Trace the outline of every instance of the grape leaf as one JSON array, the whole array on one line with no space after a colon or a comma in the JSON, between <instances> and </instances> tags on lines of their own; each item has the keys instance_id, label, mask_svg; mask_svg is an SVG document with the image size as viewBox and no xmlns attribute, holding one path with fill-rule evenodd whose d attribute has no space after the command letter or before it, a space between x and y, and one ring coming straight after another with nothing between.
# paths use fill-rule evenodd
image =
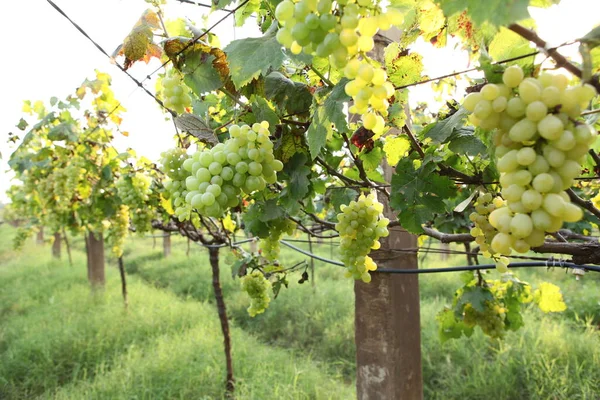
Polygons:
<instances>
[{"instance_id":1,"label":"grape leaf","mask_svg":"<svg viewBox=\"0 0 600 400\"><path fill-rule=\"evenodd\" d=\"M448 139L450 150L457 154L465 154L469 156L483 155L487 155L488 150L485 144L474 134L474 130L470 128L455 129Z\"/></svg>"},{"instance_id":2,"label":"grape leaf","mask_svg":"<svg viewBox=\"0 0 600 400\"><path fill-rule=\"evenodd\" d=\"M544 282L540 284L540 286L534 293L534 300L541 310L546 313L553 312L562 312L567 308L564 302L562 294L559 287L551 283Z\"/></svg>"},{"instance_id":3,"label":"grape leaf","mask_svg":"<svg viewBox=\"0 0 600 400\"><path fill-rule=\"evenodd\" d=\"M336 213L341 212L340 207L344 204L348 205L351 201L357 199L358 193L356 190L348 188L339 188L335 187L330 189L330 200L333 207Z\"/></svg>"},{"instance_id":4,"label":"grape leaf","mask_svg":"<svg viewBox=\"0 0 600 400\"><path fill-rule=\"evenodd\" d=\"M463 321L457 318L451 309L446 308L436 315L436 319L438 323L438 330L441 341L444 342L451 339L457 339L461 337L463 333L468 337L473 333L473 328L465 325Z\"/></svg>"},{"instance_id":5,"label":"grape leaf","mask_svg":"<svg viewBox=\"0 0 600 400\"><path fill-rule=\"evenodd\" d=\"M306 147L304 141L303 133L297 132L293 130L288 130L284 129L275 147L275 157L281 161L285 164L295 154L299 152L306 152Z\"/></svg>"},{"instance_id":6,"label":"grape leaf","mask_svg":"<svg viewBox=\"0 0 600 400\"><path fill-rule=\"evenodd\" d=\"M428 129L425 135L426 138L431 138L434 142L441 143L445 143L455 130L462 127L466 118L468 114L467 110L461 108L451 116L434 124L430 129Z\"/></svg>"},{"instance_id":7,"label":"grape leaf","mask_svg":"<svg viewBox=\"0 0 600 400\"><path fill-rule=\"evenodd\" d=\"M302 199L308 192L310 187L310 183L309 176L311 171L309 167L305 165L307 159L307 155L303 153L297 153L285 164L284 171L288 177L288 184L285 190L285 194L289 194L293 199L298 200Z\"/></svg>"},{"instance_id":8,"label":"grape leaf","mask_svg":"<svg viewBox=\"0 0 600 400\"><path fill-rule=\"evenodd\" d=\"M344 112L344 104L350 100L350 96L347 95L345 91L345 86L349 79L342 78L331 91L324 103L325 112L328 117L329 121L331 121L339 132L348 132L347 116Z\"/></svg>"},{"instance_id":9,"label":"grape leaf","mask_svg":"<svg viewBox=\"0 0 600 400\"><path fill-rule=\"evenodd\" d=\"M268 236L270 232L269 228L267 224L261 220L263 210L258 203L253 203L247 208L246 212L242 213L242 218L244 222L244 230L251 233L252 235L264 238Z\"/></svg>"},{"instance_id":10,"label":"grape leaf","mask_svg":"<svg viewBox=\"0 0 600 400\"><path fill-rule=\"evenodd\" d=\"M402 49L398 43L392 43L386 47L384 56L386 69L388 74L389 81L393 83L396 86L400 86L417 82L421 79L421 75L423 70L422 57L421 55L415 53L409 54L407 50Z\"/></svg>"},{"instance_id":11,"label":"grape leaf","mask_svg":"<svg viewBox=\"0 0 600 400\"><path fill-rule=\"evenodd\" d=\"M385 142L383 148L389 165L394 166L399 162L400 158L404 156L409 149L411 148L411 144L409 140L406 136L396 136L392 137L386 137Z\"/></svg>"},{"instance_id":12,"label":"grape leaf","mask_svg":"<svg viewBox=\"0 0 600 400\"><path fill-rule=\"evenodd\" d=\"M375 170L379 167L382 161L384 154L381 147L377 146L372 149L371 151L367 152L363 152L360 154L360 158L366 171L370 171Z\"/></svg>"},{"instance_id":13,"label":"grape leaf","mask_svg":"<svg viewBox=\"0 0 600 400\"><path fill-rule=\"evenodd\" d=\"M494 301L494 296L489 289L481 286L476 285L474 286L464 286L461 290L462 292L455 306L455 315L462 315L465 305L470 304L477 312L483 313L486 311L486 307L485 303Z\"/></svg>"},{"instance_id":14,"label":"grape leaf","mask_svg":"<svg viewBox=\"0 0 600 400\"><path fill-rule=\"evenodd\" d=\"M188 113L175 117L174 121L176 126L183 131L187 132L202 142L207 144L214 145L218 144L219 142L214 132L205 122L195 115Z\"/></svg>"},{"instance_id":15,"label":"grape leaf","mask_svg":"<svg viewBox=\"0 0 600 400\"><path fill-rule=\"evenodd\" d=\"M317 99L316 97L313 117L307 132L307 139L310 155L313 160L319 153L326 143L328 137L332 132L331 123L327 114L325 107L316 105Z\"/></svg>"},{"instance_id":16,"label":"grape leaf","mask_svg":"<svg viewBox=\"0 0 600 400\"><path fill-rule=\"evenodd\" d=\"M534 52L528 41L516 33L506 28L501 28L499 32L494 37L489 46L488 52L491 58L496 61L500 61L520 56ZM530 68L533 58L528 57L509 63L519 65L525 68ZM500 81L496 83L501 83L501 79Z\"/></svg>"},{"instance_id":17,"label":"grape leaf","mask_svg":"<svg viewBox=\"0 0 600 400\"><path fill-rule=\"evenodd\" d=\"M420 167L415 169L413 162L409 157L400 160L392 177L392 182L390 204L393 209L400 212L399 218L403 227L413 233L419 233L423 231L421 225L434 217L435 213L443 213L448 211L444 199L454 197L456 193L456 187L452 180L437 173L435 163L428 159L424 160Z\"/></svg>"},{"instance_id":18,"label":"grape leaf","mask_svg":"<svg viewBox=\"0 0 600 400\"><path fill-rule=\"evenodd\" d=\"M309 90L308 86L299 82L295 82L285 76L279 72L275 71L266 76L265 81L265 93L266 97L276 104L280 109L288 114L300 114L309 111L312 100L312 95Z\"/></svg>"},{"instance_id":19,"label":"grape leaf","mask_svg":"<svg viewBox=\"0 0 600 400\"><path fill-rule=\"evenodd\" d=\"M252 114L255 118L256 122L264 121L268 121L270 130L273 132L276 127L280 122L280 120L278 116L268 101L262 97L258 96L252 96L251 101Z\"/></svg>"},{"instance_id":20,"label":"grape leaf","mask_svg":"<svg viewBox=\"0 0 600 400\"><path fill-rule=\"evenodd\" d=\"M434 0L442 9L447 17L466 11L476 25L481 25L487 22L497 26L505 26L517 21L529 18L529 13L527 9L530 0L489 0L485 1L477 0Z\"/></svg>"},{"instance_id":21,"label":"grape leaf","mask_svg":"<svg viewBox=\"0 0 600 400\"><path fill-rule=\"evenodd\" d=\"M62 122L57 125L51 128L48 133L48 139L54 141L63 141L61 140L76 141L77 139L77 134L75 133L73 124L69 122Z\"/></svg>"},{"instance_id":22,"label":"grape leaf","mask_svg":"<svg viewBox=\"0 0 600 400\"><path fill-rule=\"evenodd\" d=\"M142 60L148 63L152 57L160 58L162 51L160 47L153 43L153 31L160 28L159 17L153 10L147 9L136 23L130 32L125 38L122 44L118 46L112 55L112 59L122 54L125 56L124 69L127 70L134 62Z\"/></svg>"},{"instance_id":23,"label":"grape leaf","mask_svg":"<svg viewBox=\"0 0 600 400\"><path fill-rule=\"evenodd\" d=\"M210 53L210 47L206 46L200 46L186 51L182 69L184 76L184 81L198 97L205 93L221 88L225 82L219 72L214 66L218 59L214 55Z\"/></svg>"},{"instance_id":24,"label":"grape leaf","mask_svg":"<svg viewBox=\"0 0 600 400\"><path fill-rule=\"evenodd\" d=\"M237 89L239 89L261 75L266 75L269 70L279 68L283 63L285 56L279 43L275 37L276 30L272 29L266 33L263 37L257 38L249 38L232 41L224 50L228 58L232 81Z\"/></svg>"}]
</instances>

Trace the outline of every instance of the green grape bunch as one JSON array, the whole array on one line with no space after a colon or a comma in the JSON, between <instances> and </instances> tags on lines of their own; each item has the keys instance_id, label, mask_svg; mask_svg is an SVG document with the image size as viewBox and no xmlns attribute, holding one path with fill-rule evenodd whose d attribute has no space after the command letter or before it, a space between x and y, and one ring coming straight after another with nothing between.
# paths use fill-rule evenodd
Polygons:
<instances>
[{"instance_id":1,"label":"green grape bunch","mask_svg":"<svg viewBox=\"0 0 600 400\"><path fill-rule=\"evenodd\" d=\"M365 0L340 0L336 1L326 0L284 0L276 7L275 16L282 26L277 33L277 40L294 54L304 53L329 59L332 65L338 68L343 68L349 59L360 53L370 52L374 46L373 36L380 30L388 30L391 26L403 24L403 14L395 8L388 8L387 12L382 12L379 1Z\"/></svg>"},{"instance_id":2,"label":"green grape bunch","mask_svg":"<svg viewBox=\"0 0 600 400\"><path fill-rule=\"evenodd\" d=\"M487 130L495 130L492 137L495 147L496 166L500 174L501 195L506 202L505 206L497 208L489 214L489 222L498 232L491 242L492 252L506 256L510 255L512 250L523 253L543 244L546 233L557 232L565 222L578 222L583 216L582 210L571 202L566 190L570 188L582 169L582 162L596 138L596 132L587 124L578 120L582 111L596 95L595 89L589 84L569 87L566 76L543 73L537 78L525 77L520 66L510 66L504 71L502 84L486 84L480 92L468 94L462 106L471 113L469 119L474 125Z\"/></svg>"},{"instance_id":3,"label":"green grape bunch","mask_svg":"<svg viewBox=\"0 0 600 400\"><path fill-rule=\"evenodd\" d=\"M129 208L125 205L121 205L114 216L110 221L110 225L108 231L108 240L111 246L112 253L117 257L121 257L123 255L125 239L129 231L130 220L129 217Z\"/></svg>"},{"instance_id":4,"label":"green grape bunch","mask_svg":"<svg viewBox=\"0 0 600 400\"><path fill-rule=\"evenodd\" d=\"M271 282L266 278L262 272L256 270L241 278L241 287L243 291L247 293L251 300L250 306L247 310L250 316L254 317L258 314L264 313L268 307L271 300L269 293L272 287Z\"/></svg>"},{"instance_id":5,"label":"green grape bunch","mask_svg":"<svg viewBox=\"0 0 600 400\"><path fill-rule=\"evenodd\" d=\"M120 177L115 184L119 197L123 203L128 206L131 212L131 222L138 232L145 232L151 229L152 214L148 205L149 197L151 193L150 187L152 182L150 177L140 172L136 172L131 174L127 174Z\"/></svg>"},{"instance_id":6,"label":"green grape bunch","mask_svg":"<svg viewBox=\"0 0 600 400\"><path fill-rule=\"evenodd\" d=\"M252 125L233 125L229 127L230 138L223 143L218 144L211 148L203 148L194 153L190 158L183 162L182 166L186 173L185 186L186 193L184 198L187 205L202 215L213 217L222 217L228 209L239 205L243 193L249 195L256 191L263 191L268 184L274 184L277 180L277 172L283 170L283 163L275 158L273 152L273 144L269 137L268 122L264 121Z\"/></svg>"},{"instance_id":7,"label":"green grape bunch","mask_svg":"<svg viewBox=\"0 0 600 400\"><path fill-rule=\"evenodd\" d=\"M474 206L475 211L468 216L470 220L475 226L470 230L470 234L474 237L477 244L479 245L484 257L493 258L496 262L496 268L502 273L507 272L507 267L510 261L507 257L497 254L492 250L490 244L498 232L496 228L489 222L489 215L497 209L505 207L507 203L499 196L493 197L491 193L480 192ZM523 239L521 239L512 244L517 247L523 245L527 246Z\"/></svg>"},{"instance_id":8,"label":"green grape bunch","mask_svg":"<svg viewBox=\"0 0 600 400\"><path fill-rule=\"evenodd\" d=\"M352 201L349 205L344 205L340 208L342 212L337 215L337 221L335 228L340 236L340 250L341 260L347 268L346 276L369 283L371 279L369 271L374 271L378 266L368 254L372 251L380 248L379 238L388 236L388 229L389 219L382 216L383 206L372 193L366 196L362 193L356 201Z\"/></svg>"},{"instance_id":9,"label":"green grape bunch","mask_svg":"<svg viewBox=\"0 0 600 400\"><path fill-rule=\"evenodd\" d=\"M280 219L273 222L269 222L269 236L260 239L259 244L263 257L270 261L274 261L278 259L280 252L280 241L284 234L292 235L296 228L296 223L288 219Z\"/></svg>"},{"instance_id":10,"label":"green grape bunch","mask_svg":"<svg viewBox=\"0 0 600 400\"><path fill-rule=\"evenodd\" d=\"M164 194L165 198L170 199L175 211L175 216L181 221L189 219L191 214L191 207L184 201L187 194L187 190L185 185L185 181L189 174L183 167L183 163L189 158L185 149L175 148L161 153L161 169L165 174L167 178L164 183L164 187L166 191Z\"/></svg>"},{"instance_id":11,"label":"green grape bunch","mask_svg":"<svg viewBox=\"0 0 600 400\"><path fill-rule=\"evenodd\" d=\"M181 82L181 79L177 76L173 76L169 77L162 78L162 86L163 88L162 93L164 100L164 106L175 111L179 114L183 114L185 112L185 108L191 106L191 97L189 93L189 88Z\"/></svg>"}]
</instances>

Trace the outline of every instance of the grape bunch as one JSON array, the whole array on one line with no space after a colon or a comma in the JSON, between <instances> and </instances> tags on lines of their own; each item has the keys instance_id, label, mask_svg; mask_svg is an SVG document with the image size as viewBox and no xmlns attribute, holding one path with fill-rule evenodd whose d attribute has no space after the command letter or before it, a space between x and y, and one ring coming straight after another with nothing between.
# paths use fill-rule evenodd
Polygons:
<instances>
[{"instance_id":1,"label":"grape bunch","mask_svg":"<svg viewBox=\"0 0 600 400\"><path fill-rule=\"evenodd\" d=\"M381 135L385 128L385 122L383 117L387 116L389 104L388 100L395 92L394 86L388 80L386 72L381 67L373 67L367 60L355 58L348 63L344 69L344 73L347 78L352 79L345 85L345 92L353 98L353 105L348 109L352 113L361 115L364 128L371 130L375 135L375 139Z\"/></svg>"},{"instance_id":2,"label":"grape bunch","mask_svg":"<svg viewBox=\"0 0 600 400\"><path fill-rule=\"evenodd\" d=\"M162 79L162 83L163 89L162 93L164 100L164 106L175 111L179 114L183 114L185 112L185 108L191 106L191 99L188 87L182 83L180 78L176 76L172 76L170 77L166 77Z\"/></svg>"},{"instance_id":3,"label":"grape bunch","mask_svg":"<svg viewBox=\"0 0 600 400\"><path fill-rule=\"evenodd\" d=\"M175 215L181 222L190 218L191 211L191 207L186 203L185 198L187 191L185 182L189 174L183 167L183 163L189 158L185 149L175 148L161 153L161 169L167 177L164 184L166 191L165 198L170 199L174 209Z\"/></svg>"},{"instance_id":4,"label":"grape bunch","mask_svg":"<svg viewBox=\"0 0 600 400\"><path fill-rule=\"evenodd\" d=\"M468 117L473 124L487 130L495 130L493 137L497 169L500 173L501 196L507 201L505 206L497 208L489 214L489 222L498 232L491 241L492 252L507 256L513 250L523 253L543 244L546 232L557 232L565 222L576 222L582 218L583 211L571 202L566 191L581 171L581 163L596 138L595 132L589 125L575 120L596 94L595 89L589 85L569 87L566 76L543 73L537 78L525 78L520 66L510 66L503 73L503 84L487 84L477 93L470 93L462 105L472 114Z\"/></svg>"},{"instance_id":5,"label":"grape bunch","mask_svg":"<svg viewBox=\"0 0 600 400\"><path fill-rule=\"evenodd\" d=\"M344 205L340 208L342 212L337 215L338 223L334 226L340 237L340 246L341 260L348 270L345 276L370 282L371 278L369 271L376 271L377 265L368 255L372 249L376 250L380 248L379 237L388 237L388 229L389 219L382 216L383 205L378 202L374 194L365 195L361 194L358 201L352 201L348 206Z\"/></svg>"},{"instance_id":6,"label":"grape bunch","mask_svg":"<svg viewBox=\"0 0 600 400\"><path fill-rule=\"evenodd\" d=\"M467 327L472 327L478 325L485 334L493 338L500 338L504 335L505 329L505 323L506 309L496 302L485 301L484 304L485 310L481 312L474 308L470 303L465 306L463 312L463 321Z\"/></svg>"},{"instance_id":7,"label":"grape bunch","mask_svg":"<svg viewBox=\"0 0 600 400\"><path fill-rule=\"evenodd\" d=\"M117 257L121 257L123 254L125 239L129 230L129 208L125 205L121 205L114 216L111 220L109 230L108 239L111 246L112 253Z\"/></svg>"},{"instance_id":8,"label":"grape bunch","mask_svg":"<svg viewBox=\"0 0 600 400\"><path fill-rule=\"evenodd\" d=\"M502 273L507 272L507 267L509 263L509 259L496 253L490 248L490 244L498 232L494 226L489 222L489 214L499 208L505 207L506 203L502 198L498 196L494 198L490 193L485 193L481 192L478 197L475 203L475 212L470 214L469 219L476 225L471 229L470 234L474 237L476 242L480 247L480 249L485 257L493 258L496 262L496 268Z\"/></svg>"},{"instance_id":9,"label":"grape bunch","mask_svg":"<svg viewBox=\"0 0 600 400\"><path fill-rule=\"evenodd\" d=\"M202 215L213 217L222 217L228 208L235 207L240 203L241 193L251 194L255 191L265 189L266 185L275 183L277 179L276 172L283 170L283 163L275 159L273 153L273 144L269 138L268 122L255 123L252 127L245 125L233 125L229 127L230 138L223 143L218 144L210 149L204 148L198 151L182 164L187 176L184 187L187 191L184 197L187 204Z\"/></svg>"},{"instance_id":10,"label":"grape bunch","mask_svg":"<svg viewBox=\"0 0 600 400\"><path fill-rule=\"evenodd\" d=\"M149 200L151 178L144 174L136 172L131 174L121 176L115 184L119 196L122 202L130 208L131 212L131 221L137 232L145 232L151 229L151 225L152 215L147 204Z\"/></svg>"},{"instance_id":11,"label":"grape bunch","mask_svg":"<svg viewBox=\"0 0 600 400\"><path fill-rule=\"evenodd\" d=\"M284 0L276 7L275 16L282 26L277 33L277 40L294 54L304 53L330 59L330 63L337 68L343 68L349 60L358 54L371 51L374 46L373 37L379 29L386 30L393 25L400 25L403 21L403 14L396 9L389 8L385 13L381 11L378 0L341 0L334 2L330 0Z\"/></svg>"},{"instance_id":12,"label":"grape bunch","mask_svg":"<svg viewBox=\"0 0 600 400\"><path fill-rule=\"evenodd\" d=\"M263 257L270 261L274 261L279 257L280 251L280 240L284 234L292 235L297 225L292 221L288 219L281 219L269 223L269 236L265 238L261 238L259 244Z\"/></svg>"},{"instance_id":13,"label":"grape bunch","mask_svg":"<svg viewBox=\"0 0 600 400\"><path fill-rule=\"evenodd\" d=\"M250 306L247 310L250 316L252 317L264 312L269 305L271 299L270 298L269 291L272 286L270 281L266 278L262 272L256 270L241 278L241 286L243 291L247 293L251 300Z\"/></svg>"}]
</instances>

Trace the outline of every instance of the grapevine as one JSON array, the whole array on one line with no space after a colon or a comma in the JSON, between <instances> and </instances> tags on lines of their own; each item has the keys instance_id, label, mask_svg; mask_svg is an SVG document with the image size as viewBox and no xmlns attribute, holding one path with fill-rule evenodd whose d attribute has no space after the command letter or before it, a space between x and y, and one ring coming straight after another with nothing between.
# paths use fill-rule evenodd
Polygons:
<instances>
[{"instance_id":1,"label":"grapevine","mask_svg":"<svg viewBox=\"0 0 600 400\"><path fill-rule=\"evenodd\" d=\"M165 107L175 110L178 114L182 114L185 112L185 108L191 106L191 99L188 87L182 83L180 78L177 76L173 76L169 77L162 78L162 85L163 89L162 94L164 98L164 103Z\"/></svg>"},{"instance_id":2,"label":"grapevine","mask_svg":"<svg viewBox=\"0 0 600 400\"><path fill-rule=\"evenodd\" d=\"M115 184L120 198L123 203L129 207L130 211L131 221L137 232L144 232L151 230L151 222L153 215L151 210L147 203L149 199L151 181L150 177L140 172L123 175Z\"/></svg>"},{"instance_id":3,"label":"grapevine","mask_svg":"<svg viewBox=\"0 0 600 400\"><path fill-rule=\"evenodd\" d=\"M387 227L389 220L381 215L384 206L378 202L374 194L365 195L361 194L358 201L351 201L348 206L344 205L340 208L342 212L337 215L338 222L335 226L336 231L340 234L340 246L341 260L347 268L346 276L370 282L371 278L369 271L374 271L377 267L376 263L368 255L372 249L376 250L380 248L379 238L388 236L389 233Z\"/></svg>"}]
</instances>

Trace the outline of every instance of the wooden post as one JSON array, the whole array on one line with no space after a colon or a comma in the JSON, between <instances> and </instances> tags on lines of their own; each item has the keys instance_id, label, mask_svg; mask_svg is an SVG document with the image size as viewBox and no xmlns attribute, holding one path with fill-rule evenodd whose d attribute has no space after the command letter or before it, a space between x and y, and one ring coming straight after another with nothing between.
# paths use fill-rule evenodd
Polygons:
<instances>
[{"instance_id":1,"label":"wooden post","mask_svg":"<svg viewBox=\"0 0 600 400\"><path fill-rule=\"evenodd\" d=\"M61 242L62 240L60 232L55 232L53 236L52 253L52 257L60 259L61 257Z\"/></svg>"},{"instance_id":2,"label":"wooden post","mask_svg":"<svg viewBox=\"0 0 600 400\"><path fill-rule=\"evenodd\" d=\"M171 252L171 234L168 232L163 235L163 252L164 258L168 258L170 256Z\"/></svg>"},{"instance_id":3,"label":"wooden post","mask_svg":"<svg viewBox=\"0 0 600 400\"><path fill-rule=\"evenodd\" d=\"M103 235L100 233L89 232L87 235L86 245L87 255L88 278L93 289L102 288L105 284L105 270L104 247L104 242Z\"/></svg>"},{"instance_id":4,"label":"wooden post","mask_svg":"<svg viewBox=\"0 0 600 400\"><path fill-rule=\"evenodd\" d=\"M125 311L128 307L128 298L127 289L126 274L123 260L122 256L118 258L118 264L121 280L122 295L124 304Z\"/></svg>"},{"instance_id":5,"label":"wooden post","mask_svg":"<svg viewBox=\"0 0 600 400\"><path fill-rule=\"evenodd\" d=\"M361 400L381 399L422 400L422 380L420 330L420 301L417 275L405 275L373 272L371 283L366 284L360 281L355 282L355 334L357 366L357 397ZM418 267L417 252L394 252L401 249L417 249L417 237L400 227L392 227L388 237L381 240L381 249L372 253L372 257L380 268L395 268L414 269ZM376 36L376 47L371 57L383 62L383 50L390 41L397 41L400 37L399 30L391 30ZM396 220L396 214L390 208L386 197L379 194L379 200L384 206L384 215L392 220ZM386 181L390 182L394 169L384 161L383 168ZM400 133L396 130L392 134Z\"/></svg>"}]
</instances>

